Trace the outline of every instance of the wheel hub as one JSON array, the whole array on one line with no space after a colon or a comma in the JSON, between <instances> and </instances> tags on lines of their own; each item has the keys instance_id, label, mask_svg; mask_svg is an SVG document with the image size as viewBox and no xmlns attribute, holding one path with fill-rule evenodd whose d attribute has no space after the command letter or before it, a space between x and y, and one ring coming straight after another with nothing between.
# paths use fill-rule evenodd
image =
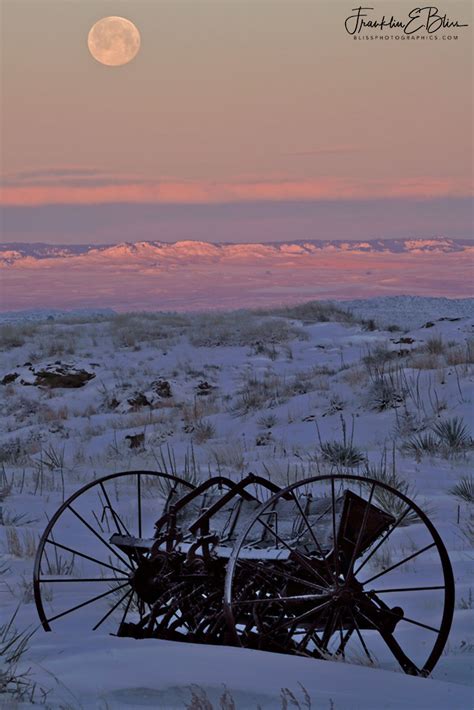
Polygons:
<instances>
[{"instance_id":1,"label":"wheel hub","mask_svg":"<svg viewBox=\"0 0 474 710\"><path fill-rule=\"evenodd\" d=\"M351 580L346 580L340 585L334 586L331 591L331 595L334 602L341 604L351 604L355 598L360 596L363 589L362 585L356 579L352 578Z\"/></svg>"}]
</instances>

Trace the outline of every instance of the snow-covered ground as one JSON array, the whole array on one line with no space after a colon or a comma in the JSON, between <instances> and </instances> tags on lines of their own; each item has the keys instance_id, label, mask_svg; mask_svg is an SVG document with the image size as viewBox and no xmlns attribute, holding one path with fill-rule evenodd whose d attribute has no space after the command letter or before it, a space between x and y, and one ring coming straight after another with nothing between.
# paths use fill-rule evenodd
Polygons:
<instances>
[{"instance_id":1,"label":"snow-covered ground","mask_svg":"<svg viewBox=\"0 0 474 710\"><path fill-rule=\"evenodd\" d=\"M384 663L321 661L252 650L114 637L104 627L93 633L84 624L80 613L48 634L36 629L18 663L17 673L29 670L30 699L56 708L233 707L219 702L226 688L238 709L291 707L290 690L301 708L311 707L337 710L363 708L471 708L474 648L473 553L473 484L471 479L474 318L466 303L410 300L402 319L387 301L364 303L356 314L389 324L407 325L405 330L378 330L328 306L307 305L266 315L243 312L212 315L158 314L86 315L5 324L0 327L0 379L4 405L0 422L1 499L0 564L2 623L21 605L11 628L34 630L38 623L31 587L33 559L39 535L63 499L94 478L117 471L163 469L193 472L204 478L218 471L237 480L249 470L270 478L279 485L313 474L334 472L396 474L397 480L429 515L445 542L454 570L456 593L454 620L449 641L430 679L409 677ZM342 442L345 429L359 455L359 463L351 467L325 459L322 443ZM415 579L423 585L434 584L436 561L431 553L419 556L396 580ZM454 419L465 429L457 447L439 439L436 426ZM437 591L417 596L418 611L429 616L438 612ZM57 387L61 377L83 378L81 388ZM421 542L415 525L403 531L414 550ZM412 628L413 644L422 643L424 629ZM451 490L462 481L469 492L459 498ZM65 528L66 544L73 545L73 527ZM4 696L5 707L16 707L12 693ZM380 570L398 559L394 548L392 562L379 560ZM147 499L149 515L155 514L155 500ZM27 694L18 707L30 705Z\"/></svg>"},{"instance_id":2,"label":"snow-covered ground","mask_svg":"<svg viewBox=\"0 0 474 710\"><path fill-rule=\"evenodd\" d=\"M423 298L415 296L402 295L398 296L390 296L368 299L360 299L337 302L342 306L350 310L357 317L363 319L374 319L377 325L386 327L395 324L404 329L412 329L420 327L428 322L433 318L446 318L467 317L471 316L474 308L474 299L470 298L463 299L427 297Z\"/></svg>"}]
</instances>

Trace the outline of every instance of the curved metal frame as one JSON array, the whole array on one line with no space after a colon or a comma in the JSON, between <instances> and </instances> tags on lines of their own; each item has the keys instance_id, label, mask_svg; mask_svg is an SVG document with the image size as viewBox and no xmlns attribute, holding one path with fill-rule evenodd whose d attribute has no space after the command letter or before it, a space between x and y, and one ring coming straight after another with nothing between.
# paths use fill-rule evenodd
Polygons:
<instances>
[{"instance_id":1,"label":"curved metal frame","mask_svg":"<svg viewBox=\"0 0 474 710\"><path fill-rule=\"evenodd\" d=\"M139 471L129 471L119 472L95 479L78 490L61 505L50 520L43 533L39 541L34 565L33 580L34 597L39 617L44 630L51 631L50 622L45 612L41 596L41 564L44 548L50 533L61 516L70 506L75 500L92 488L105 482L125 476L137 475L137 498L139 502L138 515L139 537L141 533L141 476L153 476L167 479L176 483L176 485L182 485L193 490L194 485L185 480L173 475L164 472L154 471ZM130 582L126 582L120 588L126 587ZM106 595L100 595L95 599L97 600ZM121 600L115 605L118 606ZM127 564L122 558L123 563Z\"/></svg>"},{"instance_id":2,"label":"curved metal frame","mask_svg":"<svg viewBox=\"0 0 474 710\"><path fill-rule=\"evenodd\" d=\"M235 643L241 645L238 633L235 628L235 621L232 609L233 603L232 593L234 578L234 574L241 549L249 532L265 511L273 506L279 498L291 494L296 489L308 484L323 482L330 482L333 490L336 481L347 481L372 486L372 493L376 485L404 501L408 507L415 511L430 533L439 555L445 583L444 604L442 617L439 632L430 654L422 669L417 669L411 661L402 669L409 673L416 673L422 675L427 675L432 671L440 657L447 640L453 617L455 596L453 572L447 551L437 530L424 512L404 494L388 485L374 479L359 476L352 474L329 474L304 479L282 489L264 503L246 525L239 538L235 544L228 562L224 594L224 611L229 627L233 634ZM336 540L335 531L332 539Z\"/></svg>"}]
</instances>

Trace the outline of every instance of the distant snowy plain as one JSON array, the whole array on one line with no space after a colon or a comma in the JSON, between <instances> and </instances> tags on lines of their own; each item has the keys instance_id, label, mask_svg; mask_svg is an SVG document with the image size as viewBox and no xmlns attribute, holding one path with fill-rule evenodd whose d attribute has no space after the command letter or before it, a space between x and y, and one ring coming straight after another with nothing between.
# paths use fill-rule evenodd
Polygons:
<instances>
[{"instance_id":1,"label":"distant snowy plain","mask_svg":"<svg viewBox=\"0 0 474 710\"><path fill-rule=\"evenodd\" d=\"M472 296L472 268L474 248L472 241L440 238L431 240L307 241L255 244L220 244L187 240L174 243L156 241L102 245L63 246L43 244L4 244L0 249L0 304L3 311L37 308L112 308L120 311L135 310L193 310L247 308L298 302L311 299L354 299L407 294L460 298Z\"/></svg>"},{"instance_id":2,"label":"distant snowy plain","mask_svg":"<svg viewBox=\"0 0 474 710\"><path fill-rule=\"evenodd\" d=\"M54 320L31 319L3 324L0 377L18 375L2 386L5 404L0 420L0 454L4 470L0 547L5 573L0 577L2 614L8 619L20 601L15 627L34 629L38 623L31 590L32 559L35 541L62 500L94 477L121 470L160 469L161 455L171 451L181 470L191 447L204 477L218 466L224 474L237 479L251 469L283 485L287 476L314 476L317 457L325 473L335 470L321 456L315 421L323 441L341 440L341 417L354 424L354 441L373 466L379 465L383 451L395 451L397 472L437 527L447 547L454 568L456 595L454 622L449 642L431 678L423 679L364 665L307 659L241 649L116 638L101 630L93 634L77 621L70 630L35 631L18 666L37 685L32 698L50 708L182 708L189 705L192 685L198 685L217 709L224 684L234 698L236 710L283 708L282 688L289 688L305 708L301 684L310 696L312 710L447 709L466 710L473 702L474 625L473 578L474 540L466 534L474 515L472 504L449 493L472 469L472 451L469 447L456 455L414 454L405 447L416 433L430 432L435 423L457 416L472 430L474 312L471 301L411 298L348 303L357 315L376 323L362 323L325 307L268 315L244 313L212 315L55 314ZM370 356L375 354L419 385L419 395L407 393L382 410L374 406ZM57 362L84 369L96 375L84 387L74 390L34 386L34 373ZM429 584L432 573L432 558L420 556L408 573ZM162 377L171 385L172 397L151 399L150 383ZM126 437L144 433L143 447L131 450ZM5 707L29 707L31 703L4 696ZM247 409L245 395L250 386L261 399ZM196 395L204 380L213 388L204 398ZM376 329L379 322L400 325L404 330ZM137 393L146 393L149 405L136 404ZM58 455L49 467L42 465L48 452ZM437 603L429 595L420 603L428 609Z\"/></svg>"}]
</instances>

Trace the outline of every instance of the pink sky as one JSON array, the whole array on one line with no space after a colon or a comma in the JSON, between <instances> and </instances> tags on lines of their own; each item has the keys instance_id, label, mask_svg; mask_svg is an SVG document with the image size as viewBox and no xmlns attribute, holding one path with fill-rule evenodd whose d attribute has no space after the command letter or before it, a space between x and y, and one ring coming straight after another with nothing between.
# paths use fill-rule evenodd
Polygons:
<instances>
[{"instance_id":1,"label":"pink sky","mask_svg":"<svg viewBox=\"0 0 474 710\"><path fill-rule=\"evenodd\" d=\"M470 236L470 225L465 216L459 233L459 202L472 195L472 4L467 0L451 0L440 9L471 26L457 31L458 39L417 42L355 41L343 28L353 2L322 0L198 0L116 0L112 11L135 21L142 35L142 47L134 62L118 68L101 66L89 55L85 40L94 21L112 12L109 0L67 3L62 0L23 0L3 5L2 202L9 216L2 240L35 239L34 223L26 236L17 226L33 207L49 207L50 232L57 232L58 206L82 205L96 215L101 204L202 205L303 202L400 200L410 221L414 201L444 202L447 237L451 220L456 236ZM374 4L375 10L402 16L414 6L407 0L386 0ZM375 234L371 208L358 213L370 236L391 236L391 225ZM242 241L273 239L272 229L239 236ZM99 223L91 218L87 242L101 237ZM436 235L439 222L433 215L424 232ZM323 237L330 239L333 222L325 220ZM66 243L75 237L66 229L61 236ZM134 237L120 232L113 240Z\"/></svg>"}]
</instances>

